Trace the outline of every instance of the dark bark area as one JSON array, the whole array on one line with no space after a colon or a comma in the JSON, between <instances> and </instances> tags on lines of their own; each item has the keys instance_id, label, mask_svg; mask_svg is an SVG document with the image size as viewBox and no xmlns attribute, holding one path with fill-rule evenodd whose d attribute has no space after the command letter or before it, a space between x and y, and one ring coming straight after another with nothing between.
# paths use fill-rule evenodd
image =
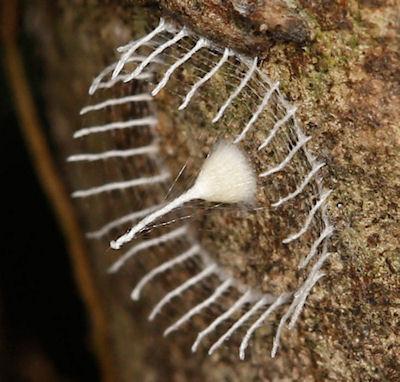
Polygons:
<instances>
[{"instance_id":1,"label":"dark bark area","mask_svg":"<svg viewBox=\"0 0 400 382\"><path fill-rule=\"evenodd\" d=\"M274 360L267 355L271 336L259 337L250 356L245 362L238 362L236 353L226 349L210 358L203 353L190 354L191 337L182 332L171 339L162 338L162 323L150 324L146 322L149 300L133 305L129 299L130 273L113 279L104 273L107 263L102 245L89 243L86 257L106 326L97 336L103 337L95 345L108 347L100 351L113 367L108 380L245 381L251 380L354 381L396 381L400 379L400 344L398 334L400 330L400 111L400 46L399 4L395 1L296 1L289 9L286 1L253 1L206 2L180 1L140 2L96 1L60 1L31 1L24 10L24 21L43 74L42 93L45 100L54 160L67 188L71 190L76 181L66 167L64 158L73 151L72 133L81 125L78 115L80 107L85 104L87 87L93 75L110 61L109 55L115 47L142 33L147 23L154 24L161 12L190 25L200 33L239 50L260 52L265 58L263 68L271 77L280 79L283 90L289 99L300 104L299 115L307 133L313 134L312 149L328 163L325 176L326 186L335 190L329 202L329 212L337 230L330 250L335 253L323 281L314 289L296 331L285 332L279 356ZM167 132L175 115L166 109L161 130ZM248 266L245 280L258 280L257 271ZM82 227L89 218L82 211L77 211ZM179 140L187 126L183 120L176 134ZM260 258L254 259L261 270L267 260ZM273 13L264 12L267 5L272 7ZM240 237L242 232L237 231L231 237ZM184 154L174 153L177 159ZM154 289L155 297L161 292Z\"/></svg>"}]
</instances>

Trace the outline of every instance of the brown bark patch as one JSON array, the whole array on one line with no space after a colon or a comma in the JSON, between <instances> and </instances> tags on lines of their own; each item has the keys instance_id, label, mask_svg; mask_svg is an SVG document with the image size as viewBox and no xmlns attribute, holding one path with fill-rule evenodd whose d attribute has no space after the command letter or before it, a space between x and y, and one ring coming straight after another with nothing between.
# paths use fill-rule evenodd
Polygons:
<instances>
[{"instance_id":1,"label":"brown bark patch","mask_svg":"<svg viewBox=\"0 0 400 382\"><path fill-rule=\"evenodd\" d=\"M359 0L359 3L363 6L374 9L381 8L379 7L385 6L388 1L384 0Z\"/></svg>"},{"instance_id":2,"label":"brown bark patch","mask_svg":"<svg viewBox=\"0 0 400 382\"><path fill-rule=\"evenodd\" d=\"M398 64L400 60L400 53L382 47L377 49L376 49L365 57L364 69L375 78L386 82L390 82L394 84L400 85L400 68ZM396 92L400 91L398 87Z\"/></svg>"},{"instance_id":3,"label":"brown bark patch","mask_svg":"<svg viewBox=\"0 0 400 382\"><path fill-rule=\"evenodd\" d=\"M317 20L323 31L334 30L352 30L352 23L348 16L348 0L311 0L313 1L305 0L300 0L300 4L314 16Z\"/></svg>"},{"instance_id":4,"label":"brown bark patch","mask_svg":"<svg viewBox=\"0 0 400 382\"><path fill-rule=\"evenodd\" d=\"M275 43L280 42L292 43L298 45L304 45L310 42L310 32L306 21L297 13L280 0L265 0L260 2L252 0L233 1L204 0L206 1L161 0L159 5L174 19L190 27L196 32L217 42L224 46L228 46L250 54L264 56Z\"/></svg>"}]
</instances>

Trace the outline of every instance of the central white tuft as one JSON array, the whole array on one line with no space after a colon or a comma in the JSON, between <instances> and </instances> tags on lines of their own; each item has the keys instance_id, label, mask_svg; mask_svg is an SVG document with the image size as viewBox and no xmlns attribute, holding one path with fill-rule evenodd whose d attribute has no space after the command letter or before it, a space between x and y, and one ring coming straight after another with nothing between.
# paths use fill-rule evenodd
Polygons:
<instances>
[{"instance_id":1,"label":"central white tuft","mask_svg":"<svg viewBox=\"0 0 400 382\"><path fill-rule=\"evenodd\" d=\"M256 177L248 159L245 155L236 145L225 142L218 143L213 151L205 161L193 187L194 192L198 194L200 199L212 202L232 203L247 202L253 202L256 190Z\"/></svg>"},{"instance_id":2,"label":"central white tuft","mask_svg":"<svg viewBox=\"0 0 400 382\"><path fill-rule=\"evenodd\" d=\"M128 232L109 244L114 249L119 249L123 244L132 240L136 234L140 232L157 219L188 202L195 199L200 199L211 202L226 203L249 203L254 200L256 191L256 177L248 159L242 151L234 144L222 141L218 143L204 163L194 184L191 188L165 206L142 219Z\"/></svg>"}]
</instances>

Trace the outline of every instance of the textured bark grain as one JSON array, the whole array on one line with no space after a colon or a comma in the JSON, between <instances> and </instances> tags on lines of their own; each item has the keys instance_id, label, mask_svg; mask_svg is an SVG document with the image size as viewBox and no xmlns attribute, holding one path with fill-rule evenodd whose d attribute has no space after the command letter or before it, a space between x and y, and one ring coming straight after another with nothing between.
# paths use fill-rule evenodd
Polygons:
<instances>
[{"instance_id":1,"label":"textured bark grain","mask_svg":"<svg viewBox=\"0 0 400 382\"><path fill-rule=\"evenodd\" d=\"M186 329L169 339L162 338L163 318L154 325L146 322L150 301L146 299L140 304L132 304L128 297L132 285L129 272L113 277L105 275L107 261L100 246L90 243L89 258L97 286L107 312L109 344L120 380L173 381L395 381L400 380L400 168L400 44L399 3L395 1L344 0L328 1L195 1L191 0L131 1L33 1L25 8L26 27L41 63L44 80L42 89L56 161L71 191L77 182L65 168L65 156L73 151L72 133L80 126L78 111L86 100L86 91L92 77L114 58L109 57L115 47L144 32L148 24L155 24L159 15L163 14L226 46L264 56L263 69L272 79L281 81L282 90L291 102L299 106L298 115L307 134L313 135L310 150L328 164L324 170L325 186L335 190L329 201L329 214L337 230L331 244L332 259L325 269L326 275L313 290L296 330L284 332L281 349L276 360L269 357L273 328L267 327L258 333L246 362L238 362L236 347L227 347L210 358L202 352L189 354L193 335ZM245 249L245 243L260 232L274 228L255 219L252 229L236 226L223 234L212 234L209 245L219 249L219 260L245 282L264 286L266 272L275 263L280 285L292 286L295 274L285 270L296 269L298 258L291 257L290 252L265 254L260 243L254 253ZM169 106L175 102L170 94L160 96L160 133L166 141L167 161L175 171L192 151L191 147L174 148L177 142L185 142L189 131L196 131L196 121L209 119L207 107L197 107L186 121ZM222 83L220 90L206 94L211 104L227 91ZM216 134L212 127L202 126L202 138L211 141ZM237 255L223 254L232 244L242 249ZM88 218L82 209L78 211L83 227ZM105 206L90 214L107 214ZM162 293L156 286L153 294Z\"/></svg>"}]
</instances>

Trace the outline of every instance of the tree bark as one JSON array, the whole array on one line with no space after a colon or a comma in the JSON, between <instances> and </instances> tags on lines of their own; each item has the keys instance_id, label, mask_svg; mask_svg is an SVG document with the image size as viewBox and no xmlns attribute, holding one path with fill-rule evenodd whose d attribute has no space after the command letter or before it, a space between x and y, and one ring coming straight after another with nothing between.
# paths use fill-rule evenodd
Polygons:
<instances>
[{"instance_id":1,"label":"tree bark","mask_svg":"<svg viewBox=\"0 0 400 382\"><path fill-rule=\"evenodd\" d=\"M104 370L104 378L111 381L206 381L291 380L314 381L400 381L400 137L400 45L399 2L390 0L280 1L211 1L197 2L188 0L134 1L32 1L23 7L25 32L30 41L25 62L33 62L32 71L40 70L42 74L40 88L52 151L52 160L67 189L72 191L78 179L66 168L65 157L74 151L73 132L81 125L78 112L87 99L87 88L93 76L112 59L108 56L116 47L143 33L148 23L155 24L159 15L164 14L225 46L233 47L246 53L252 52L264 57L263 68L273 79L279 79L284 94L293 102L300 105L298 115L306 132L312 135L311 150L328 163L324 176L325 186L335 190L328 203L329 215L336 229L330 249L334 254L325 277L314 289L296 331L285 331L279 355L274 360L267 355L271 336L267 336L268 341L256 341L251 356L245 362L238 362L237 351L224 350L211 358L200 352L191 355L189 347L194 338L185 331L169 340L162 337L163 319L155 324L147 324L148 300L133 305L129 298L132 273L113 278L106 274L107 261L103 255L104 247L92 242L86 244L87 251L74 258L77 278L85 296L92 283L96 293L87 305L94 324L95 346ZM262 279L262 274L248 264L249 259L233 258L231 263L245 263L245 281ZM102 210L91 211L92 216L78 205L75 209L82 228ZM176 115L169 108L163 108L160 132L175 121ZM228 247L227 241L242 234L236 230L215 245ZM184 121L179 122L178 140L187 128ZM262 270L267 260L260 257L255 260ZM85 274L80 267L90 267L90 275ZM174 152L178 161L187 154ZM161 103L168 105L170 94ZM209 94L211 104L217 95Z\"/></svg>"}]
</instances>

